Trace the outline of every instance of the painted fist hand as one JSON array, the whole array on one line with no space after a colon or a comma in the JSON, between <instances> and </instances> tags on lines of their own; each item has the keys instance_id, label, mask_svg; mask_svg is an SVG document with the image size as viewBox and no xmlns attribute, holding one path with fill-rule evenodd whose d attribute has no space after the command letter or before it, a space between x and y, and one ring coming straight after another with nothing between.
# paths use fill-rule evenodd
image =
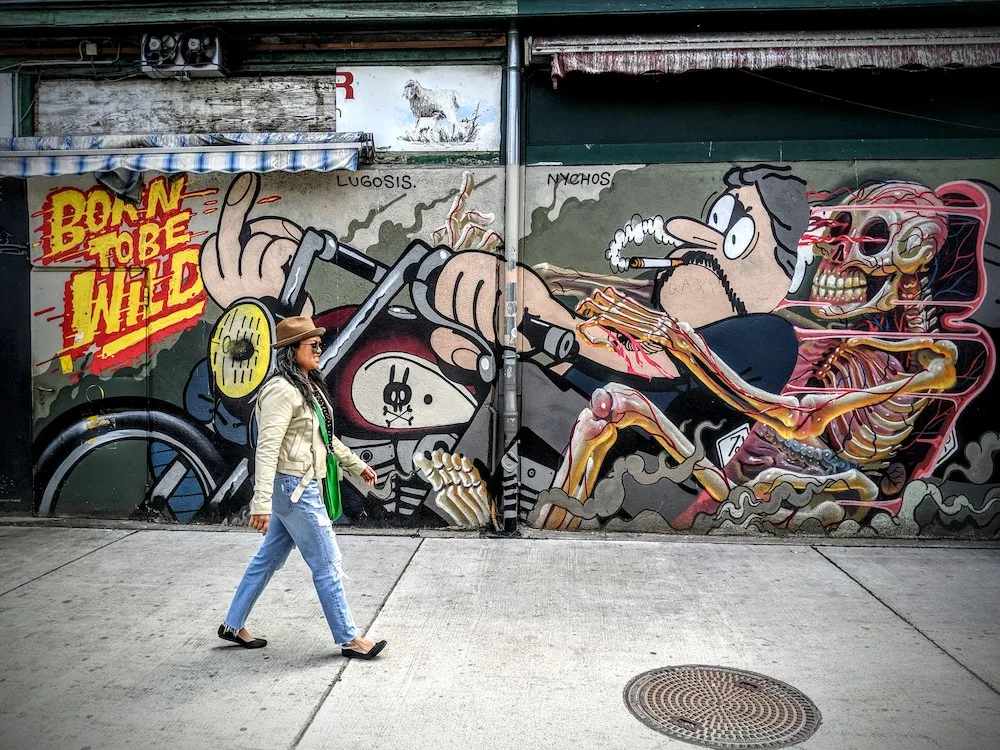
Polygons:
<instances>
[{"instance_id":1,"label":"painted fist hand","mask_svg":"<svg viewBox=\"0 0 1000 750\"><path fill-rule=\"evenodd\" d=\"M477 331L490 342L497 341L497 322L501 304L499 276L502 270L502 259L492 253L475 251L464 251L456 254L443 266L434 285L432 303L437 312L447 319ZM431 334L431 344L435 351L444 361L464 369L475 371L480 353L474 342L465 336L447 327L439 327Z\"/></svg>"},{"instance_id":2,"label":"painted fist hand","mask_svg":"<svg viewBox=\"0 0 1000 750\"><path fill-rule=\"evenodd\" d=\"M433 288L433 304L437 312L447 319L477 331L489 342L498 344L502 324L500 320L503 302L501 281L505 272L504 259L492 253L468 250L456 253L442 268ZM516 311L516 324L519 330L525 314L533 315L549 323L571 330L575 328L574 316L554 298L542 279L531 268L519 266L519 295L522 301ZM431 334L431 343L437 355L447 362L467 370L476 370L479 352L473 342L460 333L446 327L440 327ZM519 331L517 345L520 352L531 351L536 345L526 340Z\"/></svg>"},{"instance_id":3,"label":"painted fist hand","mask_svg":"<svg viewBox=\"0 0 1000 750\"><path fill-rule=\"evenodd\" d=\"M294 254L303 236L302 228L292 222L278 217L266 217L250 220L249 214L256 202L260 189L260 176L246 172L235 179L228 190L222 205L217 233L211 234L203 244L201 258L201 271L205 288L216 303L224 308L243 297L279 297L285 282L287 265ZM311 316L313 311L312 300L306 297L305 306L299 314Z\"/></svg>"}]
</instances>

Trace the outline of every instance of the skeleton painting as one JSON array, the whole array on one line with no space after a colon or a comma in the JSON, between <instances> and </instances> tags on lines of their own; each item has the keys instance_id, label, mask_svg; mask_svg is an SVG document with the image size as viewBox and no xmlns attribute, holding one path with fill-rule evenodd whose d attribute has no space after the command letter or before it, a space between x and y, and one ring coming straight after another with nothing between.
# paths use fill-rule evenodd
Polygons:
<instances>
[{"instance_id":1,"label":"skeleton painting","mask_svg":"<svg viewBox=\"0 0 1000 750\"><path fill-rule=\"evenodd\" d=\"M544 363L547 373L587 397L573 421L548 487L533 487L532 502L521 505L525 519L543 528L639 528L661 530L914 534L917 530L996 534L998 517L992 458L976 451L986 486L969 496L952 494L941 475L947 440L958 432L978 441L983 420L967 409L989 385L995 362L995 332L973 322L981 306L995 304L996 292L987 293L987 267L997 262L996 227L990 220L994 187L985 181L947 181L932 187L915 180L870 179L852 188L810 189L794 170L769 164L725 170L721 194L707 200L702 218L639 213L621 223L600 255L607 265L604 273L544 262L529 270L525 316L544 308L550 318L576 331L581 355L569 366ZM953 465L944 476L969 476L970 469ZM639 182L633 172L618 183Z\"/></svg>"}]
</instances>

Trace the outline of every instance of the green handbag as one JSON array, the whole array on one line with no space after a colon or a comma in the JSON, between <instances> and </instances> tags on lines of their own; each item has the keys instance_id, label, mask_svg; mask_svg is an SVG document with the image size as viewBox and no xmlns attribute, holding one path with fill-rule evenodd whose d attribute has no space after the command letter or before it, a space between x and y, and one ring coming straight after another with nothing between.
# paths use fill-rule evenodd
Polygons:
<instances>
[{"instance_id":1,"label":"green handbag","mask_svg":"<svg viewBox=\"0 0 1000 750\"><path fill-rule=\"evenodd\" d=\"M328 450L326 458L327 464L327 471L326 478L322 482L325 506L330 520L335 522L343 513L338 478L338 463L334 454ZM330 447L330 437L327 432L326 422L318 402L314 400L313 407L319 422L320 430L325 446Z\"/></svg>"}]
</instances>

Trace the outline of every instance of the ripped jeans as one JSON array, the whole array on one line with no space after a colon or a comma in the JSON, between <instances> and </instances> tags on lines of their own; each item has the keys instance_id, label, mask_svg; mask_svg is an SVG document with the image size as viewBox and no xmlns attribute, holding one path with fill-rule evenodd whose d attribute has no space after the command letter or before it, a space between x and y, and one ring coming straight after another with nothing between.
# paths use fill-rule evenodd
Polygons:
<instances>
[{"instance_id":1,"label":"ripped jeans","mask_svg":"<svg viewBox=\"0 0 1000 750\"><path fill-rule=\"evenodd\" d=\"M299 477L278 473L275 479L271 514L267 533L259 549L250 562L239 585L225 620L225 626L235 632L242 629L251 610L276 570L283 566L293 547L297 547L311 571L314 584L335 642L342 645L354 639L358 631L346 600L342 579L341 554L316 480L310 481L298 502L291 502L290 496L300 481Z\"/></svg>"}]
</instances>

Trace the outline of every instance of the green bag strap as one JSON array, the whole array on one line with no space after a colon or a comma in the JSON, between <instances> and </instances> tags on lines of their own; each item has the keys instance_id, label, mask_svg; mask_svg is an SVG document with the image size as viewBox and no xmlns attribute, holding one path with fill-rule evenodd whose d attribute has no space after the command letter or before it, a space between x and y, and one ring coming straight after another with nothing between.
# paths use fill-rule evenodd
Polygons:
<instances>
[{"instance_id":1,"label":"green bag strap","mask_svg":"<svg viewBox=\"0 0 1000 750\"><path fill-rule=\"evenodd\" d=\"M337 478L338 464L335 456L329 450L326 457L327 465L327 477L322 483L324 504L331 521L336 521L342 513L342 506ZM314 397L313 402L313 408L319 422L321 435L325 445L330 446L330 441L321 407Z\"/></svg>"},{"instance_id":2,"label":"green bag strap","mask_svg":"<svg viewBox=\"0 0 1000 750\"><path fill-rule=\"evenodd\" d=\"M321 407L319 406L318 402L314 397L313 402L313 408L319 423L321 436L325 445L328 447L330 446L330 438L327 432L325 420ZM338 467L338 462L335 455L328 450L326 458L328 466Z\"/></svg>"},{"instance_id":3,"label":"green bag strap","mask_svg":"<svg viewBox=\"0 0 1000 750\"><path fill-rule=\"evenodd\" d=\"M312 403L314 411L318 419L321 436L325 445L330 446L330 441L325 422L325 418L322 412L322 410L316 398L313 398Z\"/></svg>"}]
</instances>

